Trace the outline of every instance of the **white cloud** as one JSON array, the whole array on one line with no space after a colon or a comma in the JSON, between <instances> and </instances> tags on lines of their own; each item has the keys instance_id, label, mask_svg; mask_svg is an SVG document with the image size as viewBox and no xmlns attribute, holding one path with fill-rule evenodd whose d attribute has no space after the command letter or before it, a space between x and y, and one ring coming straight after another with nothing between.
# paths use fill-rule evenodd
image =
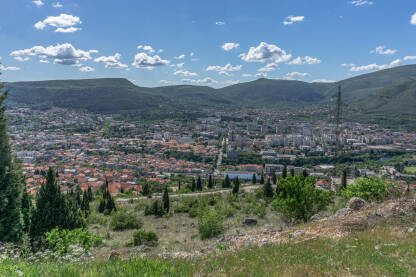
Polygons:
<instances>
[{"instance_id":1,"label":"white cloud","mask_svg":"<svg viewBox=\"0 0 416 277\"><path fill-rule=\"evenodd\" d=\"M229 76L230 75L229 72L239 71L242 69L242 65L232 66L231 64L227 64L224 66L208 66L206 69L206 71L214 71L219 72L217 73L221 75L225 75Z\"/></svg>"},{"instance_id":2,"label":"white cloud","mask_svg":"<svg viewBox=\"0 0 416 277\"><path fill-rule=\"evenodd\" d=\"M255 75L245 73L240 76L248 78L250 77L253 77Z\"/></svg>"},{"instance_id":3,"label":"white cloud","mask_svg":"<svg viewBox=\"0 0 416 277\"><path fill-rule=\"evenodd\" d=\"M45 64L51 63L47 60L42 60L42 59L38 61L41 63L47 63Z\"/></svg>"},{"instance_id":4,"label":"white cloud","mask_svg":"<svg viewBox=\"0 0 416 277\"><path fill-rule=\"evenodd\" d=\"M174 72L174 75L178 75L187 77L198 76L198 74L193 72L191 72L184 70L178 70Z\"/></svg>"},{"instance_id":5,"label":"white cloud","mask_svg":"<svg viewBox=\"0 0 416 277\"><path fill-rule=\"evenodd\" d=\"M261 72L256 74L253 76L260 78L266 78L268 76L267 73Z\"/></svg>"},{"instance_id":6,"label":"white cloud","mask_svg":"<svg viewBox=\"0 0 416 277\"><path fill-rule=\"evenodd\" d=\"M275 71L277 68L277 64L275 63L268 63L267 65L263 67L258 69L257 71L262 72L268 72Z\"/></svg>"},{"instance_id":7,"label":"white cloud","mask_svg":"<svg viewBox=\"0 0 416 277\"><path fill-rule=\"evenodd\" d=\"M94 58L94 62L103 63L104 63L106 68L110 67L111 68L125 68L129 67L125 64L121 63L121 54L117 53L116 52L114 56L102 56L95 59Z\"/></svg>"},{"instance_id":8,"label":"white cloud","mask_svg":"<svg viewBox=\"0 0 416 277\"><path fill-rule=\"evenodd\" d=\"M179 63L175 65L179 68L182 68L184 64L185 63Z\"/></svg>"},{"instance_id":9,"label":"white cloud","mask_svg":"<svg viewBox=\"0 0 416 277\"><path fill-rule=\"evenodd\" d=\"M296 22L301 22L303 21L305 17L303 16L288 16L283 22L284 25L291 25Z\"/></svg>"},{"instance_id":10,"label":"white cloud","mask_svg":"<svg viewBox=\"0 0 416 277\"><path fill-rule=\"evenodd\" d=\"M42 0L36 0L32 1L37 7L43 6L44 4Z\"/></svg>"},{"instance_id":11,"label":"white cloud","mask_svg":"<svg viewBox=\"0 0 416 277\"><path fill-rule=\"evenodd\" d=\"M194 51L193 53L192 51L189 55L192 57L195 55Z\"/></svg>"},{"instance_id":12,"label":"white cloud","mask_svg":"<svg viewBox=\"0 0 416 277\"><path fill-rule=\"evenodd\" d=\"M52 6L52 7L57 8L61 8L64 6L59 2L55 2L57 3L53 3Z\"/></svg>"},{"instance_id":13,"label":"white cloud","mask_svg":"<svg viewBox=\"0 0 416 277\"><path fill-rule=\"evenodd\" d=\"M240 83L240 80L226 80L228 81L224 81L223 84L230 85L232 85Z\"/></svg>"},{"instance_id":14,"label":"white cloud","mask_svg":"<svg viewBox=\"0 0 416 277\"><path fill-rule=\"evenodd\" d=\"M95 70L94 68L87 66L83 67L82 66L79 70L83 72L91 72Z\"/></svg>"},{"instance_id":15,"label":"white cloud","mask_svg":"<svg viewBox=\"0 0 416 277\"><path fill-rule=\"evenodd\" d=\"M159 83L166 84L171 84L172 82L173 81L164 80L160 80Z\"/></svg>"},{"instance_id":16,"label":"white cloud","mask_svg":"<svg viewBox=\"0 0 416 277\"><path fill-rule=\"evenodd\" d=\"M13 58L16 60L22 62L30 60L30 57L22 57L18 56Z\"/></svg>"},{"instance_id":17,"label":"white cloud","mask_svg":"<svg viewBox=\"0 0 416 277\"><path fill-rule=\"evenodd\" d=\"M416 60L416 56L406 56L406 58L405 56L403 60L406 61L412 60Z\"/></svg>"},{"instance_id":18,"label":"white cloud","mask_svg":"<svg viewBox=\"0 0 416 277\"><path fill-rule=\"evenodd\" d=\"M401 59L397 59L388 64L381 65L373 64L366 65L360 66L352 66L350 69L350 71L355 72L366 71L381 70L390 68L398 66L402 63L402 61Z\"/></svg>"},{"instance_id":19,"label":"white cloud","mask_svg":"<svg viewBox=\"0 0 416 277\"><path fill-rule=\"evenodd\" d=\"M188 83L209 84L217 83L219 82L209 77L205 77L207 78L199 79L183 79L180 81Z\"/></svg>"},{"instance_id":20,"label":"white cloud","mask_svg":"<svg viewBox=\"0 0 416 277\"><path fill-rule=\"evenodd\" d=\"M414 13L411 18L410 22L412 25L416 25L416 13Z\"/></svg>"},{"instance_id":21,"label":"white cloud","mask_svg":"<svg viewBox=\"0 0 416 277\"><path fill-rule=\"evenodd\" d=\"M314 58L309 56L304 56L306 57L298 57L287 63L293 65L294 65L315 64L320 64L321 62L322 61L318 58Z\"/></svg>"},{"instance_id":22,"label":"white cloud","mask_svg":"<svg viewBox=\"0 0 416 277\"><path fill-rule=\"evenodd\" d=\"M386 55L393 55L397 53L397 51L396 49L392 50L394 49L387 49L386 46L379 46L377 47L369 53L375 54Z\"/></svg>"},{"instance_id":23,"label":"white cloud","mask_svg":"<svg viewBox=\"0 0 416 277\"><path fill-rule=\"evenodd\" d=\"M229 43L225 43L220 47L226 51L231 51L233 49L237 49L240 45L239 43L227 42Z\"/></svg>"},{"instance_id":24,"label":"white cloud","mask_svg":"<svg viewBox=\"0 0 416 277\"><path fill-rule=\"evenodd\" d=\"M349 64L345 63L340 65L343 67L354 67L355 65L356 64L351 64L353 63Z\"/></svg>"},{"instance_id":25,"label":"white cloud","mask_svg":"<svg viewBox=\"0 0 416 277\"><path fill-rule=\"evenodd\" d=\"M0 71L17 71L21 69L18 67L10 66L6 67L0 63Z\"/></svg>"},{"instance_id":26,"label":"white cloud","mask_svg":"<svg viewBox=\"0 0 416 277\"><path fill-rule=\"evenodd\" d=\"M219 21L215 22L215 24L221 26L227 24L223 21Z\"/></svg>"},{"instance_id":27,"label":"white cloud","mask_svg":"<svg viewBox=\"0 0 416 277\"><path fill-rule=\"evenodd\" d=\"M333 80L329 80L324 78L325 79L317 79L312 81L312 83L331 83L335 82Z\"/></svg>"},{"instance_id":28,"label":"white cloud","mask_svg":"<svg viewBox=\"0 0 416 277\"><path fill-rule=\"evenodd\" d=\"M38 21L34 26L37 30L42 30L47 26L55 27L56 28L55 32L70 33L75 32L82 29L74 26L77 25L82 24L82 22L79 17L66 14L61 14L58 16L50 16L45 19L42 21Z\"/></svg>"},{"instance_id":29,"label":"white cloud","mask_svg":"<svg viewBox=\"0 0 416 277\"><path fill-rule=\"evenodd\" d=\"M148 45L140 45L136 48L141 49L148 52L149 54L153 54L155 51L152 46ZM161 50L160 48L159 52ZM162 51L163 53L163 50Z\"/></svg>"},{"instance_id":30,"label":"white cloud","mask_svg":"<svg viewBox=\"0 0 416 277\"><path fill-rule=\"evenodd\" d=\"M35 46L29 49L16 50L10 53L11 56L16 57L20 57L24 58L26 57L37 56L43 59L53 59L56 64L70 65L79 64L80 61L85 61L91 59L91 54L96 52L96 50L85 51L83 50L77 49L69 43L59 44L55 46L49 46L45 47L41 46Z\"/></svg>"},{"instance_id":31,"label":"white cloud","mask_svg":"<svg viewBox=\"0 0 416 277\"><path fill-rule=\"evenodd\" d=\"M182 54L173 58L178 59L180 60L185 58L185 54Z\"/></svg>"},{"instance_id":32,"label":"white cloud","mask_svg":"<svg viewBox=\"0 0 416 277\"><path fill-rule=\"evenodd\" d=\"M355 6L373 5L374 3L373 1L363 0L353 0L355 1L350 1L349 3Z\"/></svg>"},{"instance_id":33,"label":"white cloud","mask_svg":"<svg viewBox=\"0 0 416 277\"><path fill-rule=\"evenodd\" d=\"M302 77L307 77L312 76L308 73L292 72L291 73L287 73L286 76L287 77L292 78L297 77L304 78Z\"/></svg>"},{"instance_id":34,"label":"white cloud","mask_svg":"<svg viewBox=\"0 0 416 277\"><path fill-rule=\"evenodd\" d=\"M168 65L171 62L167 60L164 60L157 55L151 56L147 55L147 53L142 52L137 54L136 55L132 64L134 66L137 68L145 68L149 70L151 70L155 67Z\"/></svg>"},{"instance_id":35,"label":"white cloud","mask_svg":"<svg viewBox=\"0 0 416 277\"><path fill-rule=\"evenodd\" d=\"M269 44L262 41L257 47L250 47L248 53L244 54L240 54L241 59L247 62L261 62L263 63L268 61L277 63L289 61L292 56L291 54L286 53L286 51L273 44Z\"/></svg>"}]
</instances>

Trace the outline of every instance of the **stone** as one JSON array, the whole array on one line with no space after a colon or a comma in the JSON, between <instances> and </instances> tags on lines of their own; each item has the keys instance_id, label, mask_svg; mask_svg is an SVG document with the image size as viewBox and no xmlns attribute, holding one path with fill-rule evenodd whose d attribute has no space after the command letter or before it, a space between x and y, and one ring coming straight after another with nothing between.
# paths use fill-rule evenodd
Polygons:
<instances>
[{"instance_id":1,"label":"stone","mask_svg":"<svg viewBox=\"0 0 416 277\"><path fill-rule=\"evenodd\" d=\"M295 231L292 235L294 237L295 238L303 235L307 232L303 230L299 230Z\"/></svg>"},{"instance_id":2,"label":"stone","mask_svg":"<svg viewBox=\"0 0 416 277\"><path fill-rule=\"evenodd\" d=\"M112 251L110 254L109 259L107 260L112 261L114 261L119 259L120 255L120 253L116 251Z\"/></svg>"},{"instance_id":3,"label":"stone","mask_svg":"<svg viewBox=\"0 0 416 277\"><path fill-rule=\"evenodd\" d=\"M318 221L322 219L322 216L318 214L314 214L316 215L313 215L310 219L311 222Z\"/></svg>"},{"instance_id":4,"label":"stone","mask_svg":"<svg viewBox=\"0 0 416 277\"><path fill-rule=\"evenodd\" d=\"M252 218L246 218L243 222L244 225L250 226L257 225L258 221L256 219Z\"/></svg>"},{"instance_id":5,"label":"stone","mask_svg":"<svg viewBox=\"0 0 416 277\"><path fill-rule=\"evenodd\" d=\"M414 229L413 227L409 227L407 231L407 232L411 233L415 230Z\"/></svg>"},{"instance_id":6,"label":"stone","mask_svg":"<svg viewBox=\"0 0 416 277\"><path fill-rule=\"evenodd\" d=\"M347 208L352 209L350 210L358 211L364 208L368 203L368 202L363 199L357 197L353 197L348 201L347 206Z\"/></svg>"},{"instance_id":7,"label":"stone","mask_svg":"<svg viewBox=\"0 0 416 277\"><path fill-rule=\"evenodd\" d=\"M352 213L353 211L352 209L348 208L343 208L339 210L335 213L335 215L333 216L337 217L346 216Z\"/></svg>"},{"instance_id":8,"label":"stone","mask_svg":"<svg viewBox=\"0 0 416 277\"><path fill-rule=\"evenodd\" d=\"M158 229L168 229L168 226L166 225L162 225L158 227L156 228Z\"/></svg>"}]
</instances>

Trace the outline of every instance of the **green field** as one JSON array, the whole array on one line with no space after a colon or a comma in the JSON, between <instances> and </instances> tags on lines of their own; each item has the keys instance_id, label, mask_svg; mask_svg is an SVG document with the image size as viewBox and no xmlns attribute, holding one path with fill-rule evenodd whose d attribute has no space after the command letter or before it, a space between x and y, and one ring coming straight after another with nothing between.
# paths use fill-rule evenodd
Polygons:
<instances>
[{"instance_id":1,"label":"green field","mask_svg":"<svg viewBox=\"0 0 416 277\"><path fill-rule=\"evenodd\" d=\"M416 167L406 167L405 170L406 173L411 174L416 174Z\"/></svg>"}]
</instances>

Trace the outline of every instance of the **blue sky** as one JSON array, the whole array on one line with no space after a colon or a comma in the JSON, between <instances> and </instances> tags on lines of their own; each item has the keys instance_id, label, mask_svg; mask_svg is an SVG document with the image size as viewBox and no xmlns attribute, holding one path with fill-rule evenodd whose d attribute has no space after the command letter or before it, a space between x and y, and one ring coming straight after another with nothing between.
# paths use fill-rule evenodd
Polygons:
<instances>
[{"instance_id":1,"label":"blue sky","mask_svg":"<svg viewBox=\"0 0 416 277\"><path fill-rule=\"evenodd\" d=\"M120 77L126 78L141 86L158 86L178 84L194 84L221 87L233 83L250 81L262 77L278 79L296 79L306 81L335 81L385 68L414 63L416 59L416 1L412 0L278 0L262 1L212 0L208 1L190 0L165 1L89 0L0 0L0 48L2 81L10 81Z\"/></svg>"}]
</instances>

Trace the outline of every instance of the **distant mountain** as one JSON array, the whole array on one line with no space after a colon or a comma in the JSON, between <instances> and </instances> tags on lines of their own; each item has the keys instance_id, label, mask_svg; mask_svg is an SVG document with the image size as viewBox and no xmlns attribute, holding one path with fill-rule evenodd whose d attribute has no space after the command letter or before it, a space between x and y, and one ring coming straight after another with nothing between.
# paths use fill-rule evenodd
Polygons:
<instances>
[{"instance_id":1,"label":"distant mountain","mask_svg":"<svg viewBox=\"0 0 416 277\"><path fill-rule=\"evenodd\" d=\"M370 121L384 121L388 118L399 117L410 114L414 114L415 93L416 65L407 65L362 75L334 83L310 83L299 81L263 79L233 85L218 89L205 86L195 86L185 85L150 88L136 86L126 79L116 78L76 80L63 80L7 83L10 90L9 101L25 104L40 108L45 108L54 106L67 108L82 109L94 112L107 113L126 114L130 117L157 118L171 118L177 116L187 118L190 113L197 113L207 108L212 109L235 109L243 107L253 107L294 106L314 104L319 105L330 103L336 93L338 85L342 87L343 101L349 105L345 114L351 118L360 116L365 121L364 115L371 114Z\"/></svg>"}]
</instances>

